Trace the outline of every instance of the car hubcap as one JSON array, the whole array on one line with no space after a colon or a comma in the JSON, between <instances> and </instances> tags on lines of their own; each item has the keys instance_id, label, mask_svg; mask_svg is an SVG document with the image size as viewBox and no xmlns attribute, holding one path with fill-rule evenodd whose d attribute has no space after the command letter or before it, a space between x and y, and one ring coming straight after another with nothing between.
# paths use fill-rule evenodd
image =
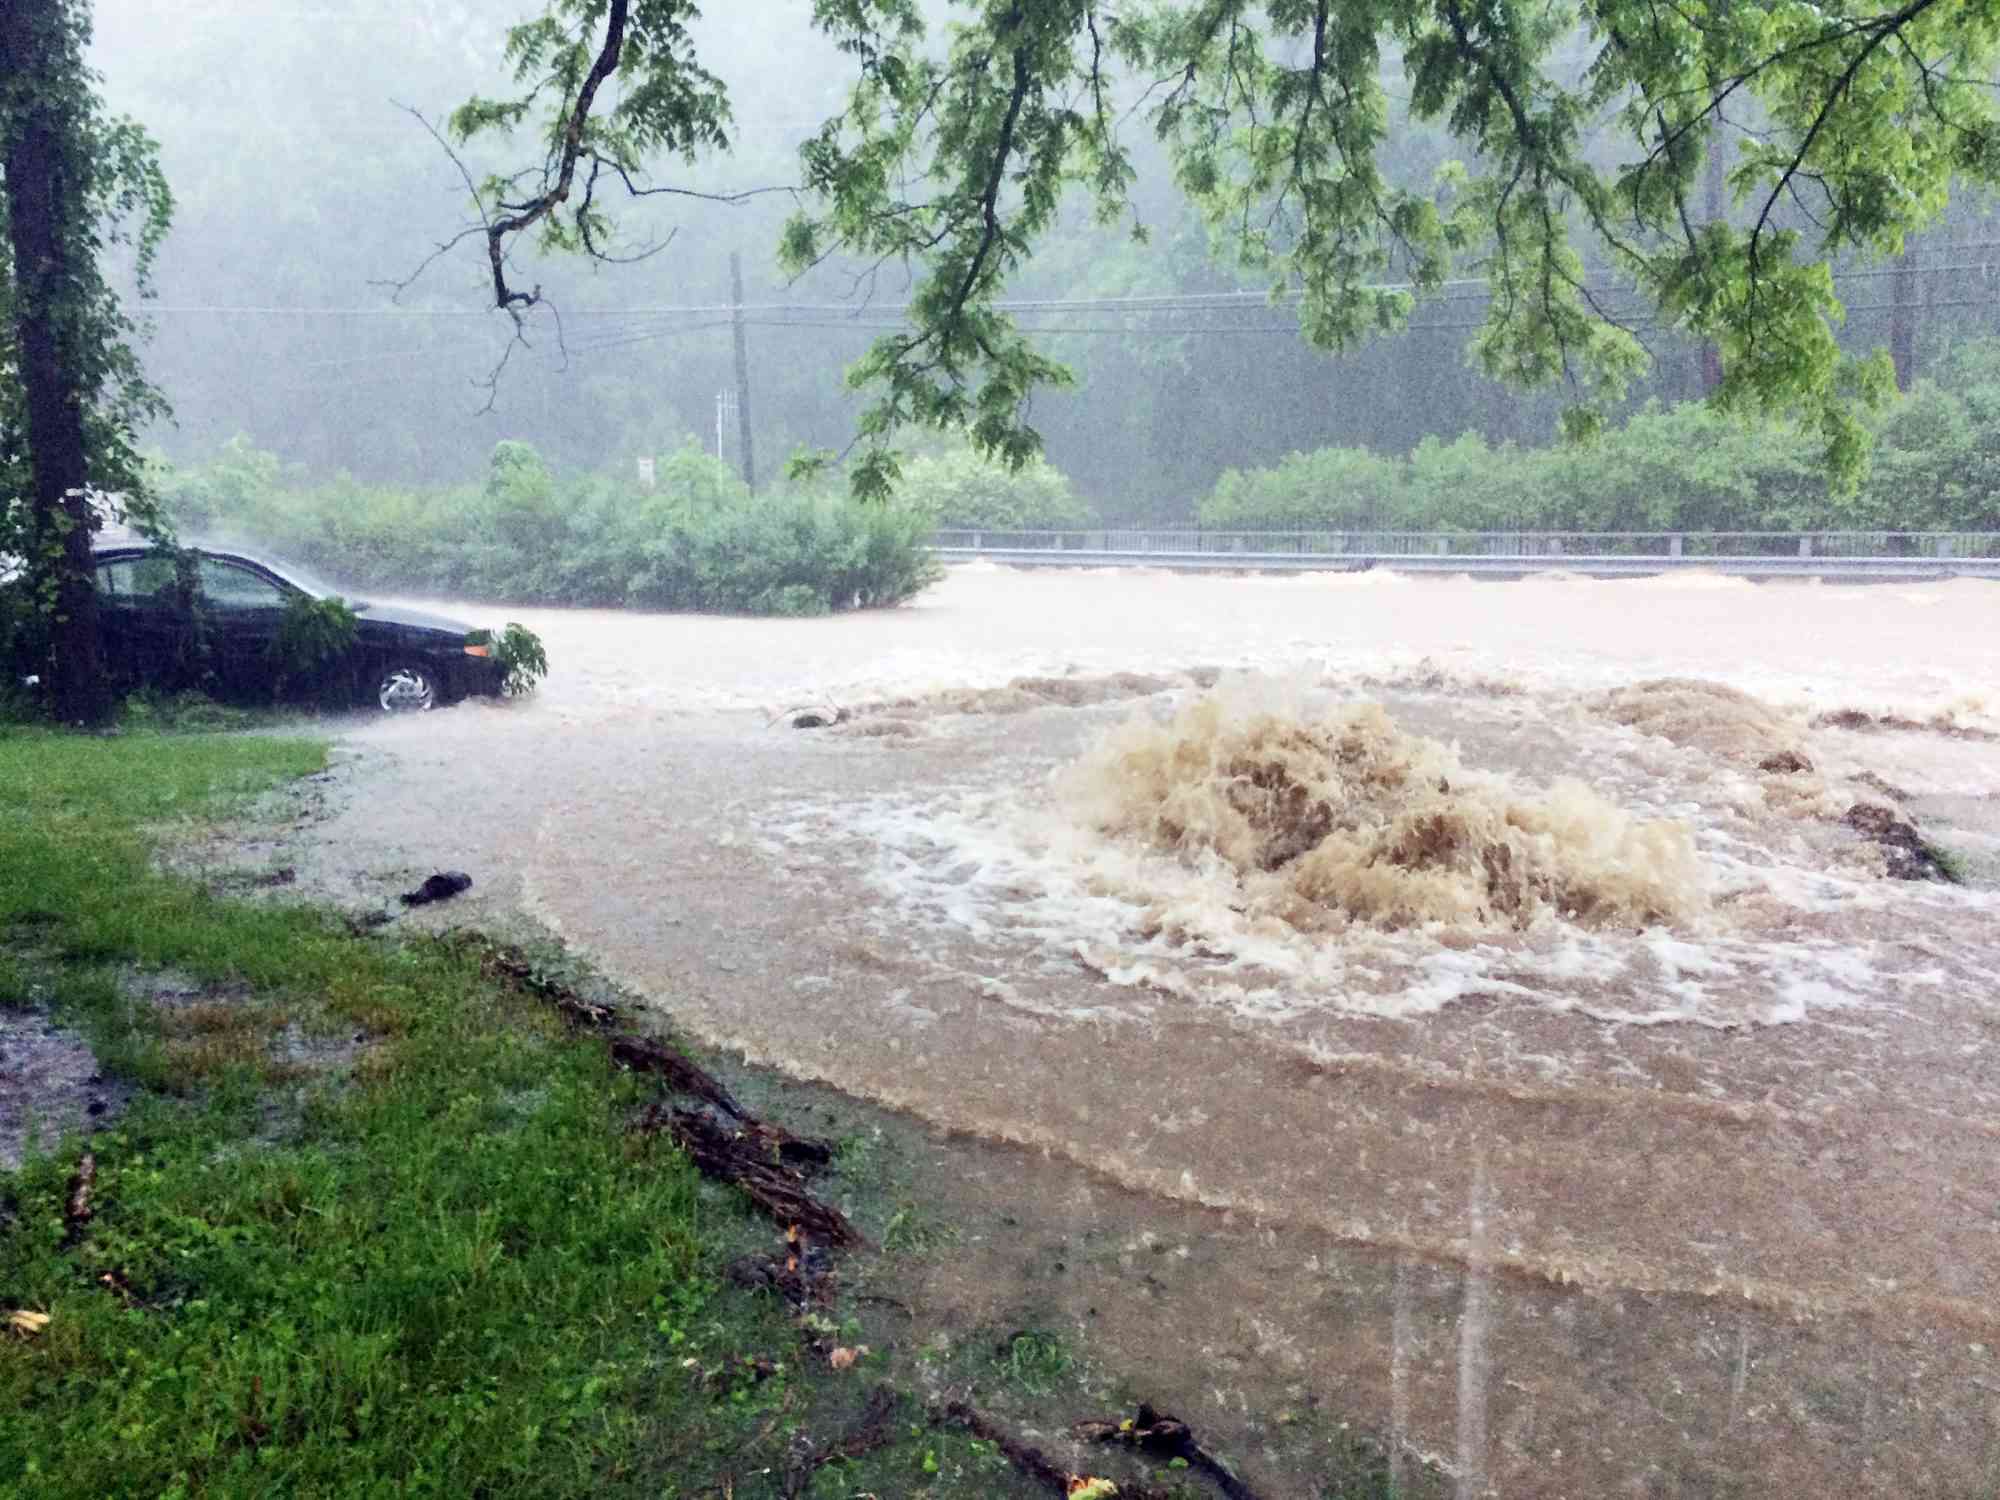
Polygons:
<instances>
[{"instance_id":1,"label":"car hubcap","mask_svg":"<svg viewBox=\"0 0 2000 1500\"><path fill-rule=\"evenodd\" d=\"M423 674L408 670L397 670L384 675L379 688L379 704L384 711L393 713L426 711L433 706L435 694L431 684Z\"/></svg>"}]
</instances>

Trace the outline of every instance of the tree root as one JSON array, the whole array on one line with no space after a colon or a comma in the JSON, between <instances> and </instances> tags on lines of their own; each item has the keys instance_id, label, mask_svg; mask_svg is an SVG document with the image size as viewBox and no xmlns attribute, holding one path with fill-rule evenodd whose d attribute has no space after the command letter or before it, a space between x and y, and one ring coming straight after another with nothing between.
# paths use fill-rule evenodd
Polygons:
<instances>
[{"instance_id":1,"label":"tree root","mask_svg":"<svg viewBox=\"0 0 2000 1500\"><path fill-rule=\"evenodd\" d=\"M1122 1444L1165 1463L1177 1459L1214 1480L1228 1500L1259 1500L1255 1493L1198 1444L1187 1424L1172 1416L1158 1413L1149 1405L1141 1403L1134 1418L1122 1421L1090 1420L1077 1423L1071 1430L1076 1437L1090 1442Z\"/></svg>"}]
</instances>

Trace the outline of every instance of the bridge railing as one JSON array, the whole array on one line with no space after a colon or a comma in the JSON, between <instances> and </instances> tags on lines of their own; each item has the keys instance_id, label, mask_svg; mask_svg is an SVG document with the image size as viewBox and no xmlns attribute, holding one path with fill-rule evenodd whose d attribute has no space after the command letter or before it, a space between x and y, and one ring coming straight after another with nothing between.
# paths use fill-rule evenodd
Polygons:
<instances>
[{"instance_id":1,"label":"bridge railing","mask_svg":"<svg viewBox=\"0 0 2000 1500\"><path fill-rule=\"evenodd\" d=\"M1211 557L1452 558L1531 558L1543 563L1562 558L1762 558L2000 560L2000 532L1819 531L1815 532L1736 531L1612 532L1560 531L1431 532L1321 529L1252 531L1185 528L1030 530L951 528L936 532L933 545L945 553L1098 553L1123 556L1150 554Z\"/></svg>"}]
</instances>

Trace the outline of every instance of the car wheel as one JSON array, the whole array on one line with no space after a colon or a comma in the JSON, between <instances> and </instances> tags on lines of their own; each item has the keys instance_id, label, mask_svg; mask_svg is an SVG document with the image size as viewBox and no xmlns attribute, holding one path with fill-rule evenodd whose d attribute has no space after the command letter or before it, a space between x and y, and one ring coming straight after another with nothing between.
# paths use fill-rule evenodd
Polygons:
<instances>
[{"instance_id":1,"label":"car wheel","mask_svg":"<svg viewBox=\"0 0 2000 1500\"><path fill-rule=\"evenodd\" d=\"M411 663L392 662L384 666L377 676L374 695L380 708L387 713L425 712L444 700L441 682L433 669Z\"/></svg>"}]
</instances>

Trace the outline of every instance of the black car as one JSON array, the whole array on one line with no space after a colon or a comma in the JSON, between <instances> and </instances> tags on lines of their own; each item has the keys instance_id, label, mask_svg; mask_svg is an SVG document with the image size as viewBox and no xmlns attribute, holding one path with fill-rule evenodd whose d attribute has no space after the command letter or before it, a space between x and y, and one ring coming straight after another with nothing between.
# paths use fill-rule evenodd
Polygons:
<instances>
[{"instance_id":1,"label":"black car","mask_svg":"<svg viewBox=\"0 0 2000 1500\"><path fill-rule=\"evenodd\" d=\"M469 695L500 695L507 672L483 644L469 640L474 627L421 611L347 599L355 618L354 642L330 676L358 700L390 712L416 712ZM230 551L195 546L181 551L191 562L212 668L221 683L241 689L278 686L278 631L290 604L302 596L322 600L340 595L302 569ZM135 687L166 679L186 637L188 614L181 601L173 554L144 544L101 546L95 552L101 640L107 667Z\"/></svg>"}]
</instances>

